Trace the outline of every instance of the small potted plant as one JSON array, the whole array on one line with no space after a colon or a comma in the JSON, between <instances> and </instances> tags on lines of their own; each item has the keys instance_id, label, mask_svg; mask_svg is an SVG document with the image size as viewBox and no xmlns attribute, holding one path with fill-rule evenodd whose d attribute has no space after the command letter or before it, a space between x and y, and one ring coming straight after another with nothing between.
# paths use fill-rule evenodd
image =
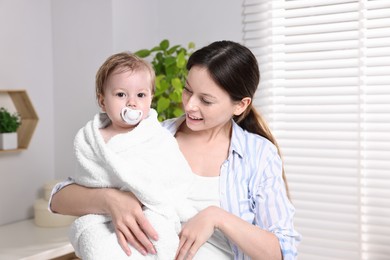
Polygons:
<instances>
[{"instance_id":1,"label":"small potted plant","mask_svg":"<svg viewBox=\"0 0 390 260\"><path fill-rule=\"evenodd\" d=\"M18 113L11 114L6 108L2 107L0 109L0 150L4 150L17 149L18 145L17 136L17 131L19 127L21 124L21 119Z\"/></svg>"},{"instance_id":2,"label":"small potted plant","mask_svg":"<svg viewBox=\"0 0 390 260\"><path fill-rule=\"evenodd\" d=\"M182 90L184 86L187 75L186 65L189 57L195 48L195 44L191 42L189 43L187 48L179 45L171 46L168 40L164 39L160 44L150 49L142 49L135 52L136 55L142 58L152 56L152 64L156 73L156 90L152 104L152 107L156 109L160 121L179 116L183 114L181 99Z\"/></svg>"}]
</instances>

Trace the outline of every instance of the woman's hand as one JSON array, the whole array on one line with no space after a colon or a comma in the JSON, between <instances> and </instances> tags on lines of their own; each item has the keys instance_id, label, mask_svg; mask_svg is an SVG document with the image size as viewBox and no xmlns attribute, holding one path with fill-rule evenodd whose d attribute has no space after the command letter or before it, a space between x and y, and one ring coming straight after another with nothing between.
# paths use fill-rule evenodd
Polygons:
<instances>
[{"instance_id":1,"label":"woman's hand","mask_svg":"<svg viewBox=\"0 0 390 260\"><path fill-rule=\"evenodd\" d=\"M138 200L132 193L108 188L88 188L75 184L71 184L63 188L53 195L51 202L51 209L55 212L62 214L69 215L80 216L88 214L106 214L111 216L115 229L116 234L118 238L118 242L127 255L132 254L127 242L143 254L149 253L153 254L157 253L149 239L158 240L157 233L144 215L141 204Z\"/></svg>"},{"instance_id":2,"label":"woman's hand","mask_svg":"<svg viewBox=\"0 0 390 260\"><path fill-rule=\"evenodd\" d=\"M178 249L176 255L176 260L183 260L181 259L191 260L195 255L199 249L212 235L214 231L217 226L218 216L221 209L217 207L211 206L201 211L182 226L182 229L179 235L180 241Z\"/></svg>"},{"instance_id":3,"label":"woman's hand","mask_svg":"<svg viewBox=\"0 0 390 260\"><path fill-rule=\"evenodd\" d=\"M104 198L106 211L112 218L119 244L127 255L131 255L131 251L127 243L127 242L142 254L145 255L148 253L152 254L156 254L156 250L148 237L154 240L158 240L158 235L145 216L142 210L142 205L132 193L113 189L107 189L105 199Z\"/></svg>"}]
</instances>

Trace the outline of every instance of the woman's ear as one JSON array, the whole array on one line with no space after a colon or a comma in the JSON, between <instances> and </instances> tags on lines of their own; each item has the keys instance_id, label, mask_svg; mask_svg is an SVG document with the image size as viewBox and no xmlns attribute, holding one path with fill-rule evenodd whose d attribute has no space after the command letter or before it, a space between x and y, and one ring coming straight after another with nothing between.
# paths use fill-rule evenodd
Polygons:
<instances>
[{"instance_id":1,"label":"woman's ear","mask_svg":"<svg viewBox=\"0 0 390 260\"><path fill-rule=\"evenodd\" d=\"M234 111L234 115L237 116L241 115L247 108L251 103L251 99L250 97L246 97L244 98L236 104L235 110Z\"/></svg>"},{"instance_id":2,"label":"woman's ear","mask_svg":"<svg viewBox=\"0 0 390 260\"><path fill-rule=\"evenodd\" d=\"M98 97L98 104L102 110L104 112L105 112L104 97L102 94L99 94Z\"/></svg>"}]
</instances>

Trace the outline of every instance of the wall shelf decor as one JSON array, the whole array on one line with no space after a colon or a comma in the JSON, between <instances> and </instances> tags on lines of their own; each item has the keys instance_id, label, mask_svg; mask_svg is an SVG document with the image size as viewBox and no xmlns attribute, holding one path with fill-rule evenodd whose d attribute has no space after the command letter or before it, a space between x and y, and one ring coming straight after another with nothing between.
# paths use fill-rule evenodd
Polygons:
<instances>
[{"instance_id":1,"label":"wall shelf decor","mask_svg":"<svg viewBox=\"0 0 390 260\"><path fill-rule=\"evenodd\" d=\"M27 94L26 90L0 90L0 94L7 94L10 98L16 109L21 118L21 125L18 129L17 133L18 137L18 148L13 150L0 150L0 152L20 151L21 150L27 149L36 127L38 122L38 116Z\"/></svg>"}]
</instances>

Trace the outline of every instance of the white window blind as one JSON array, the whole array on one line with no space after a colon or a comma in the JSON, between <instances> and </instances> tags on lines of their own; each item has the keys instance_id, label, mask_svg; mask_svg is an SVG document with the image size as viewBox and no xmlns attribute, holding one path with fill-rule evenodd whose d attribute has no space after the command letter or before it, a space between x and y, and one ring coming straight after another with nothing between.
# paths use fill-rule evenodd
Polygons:
<instances>
[{"instance_id":1,"label":"white window blind","mask_svg":"<svg viewBox=\"0 0 390 260\"><path fill-rule=\"evenodd\" d=\"M296 229L304 236L299 248L299 260L371 259L375 260L390 259L390 0L243 0L244 43L257 55L261 73L261 82L254 104L267 119L281 147L293 202L297 209L295 221Z\"/></svg>"}]
</instances>

